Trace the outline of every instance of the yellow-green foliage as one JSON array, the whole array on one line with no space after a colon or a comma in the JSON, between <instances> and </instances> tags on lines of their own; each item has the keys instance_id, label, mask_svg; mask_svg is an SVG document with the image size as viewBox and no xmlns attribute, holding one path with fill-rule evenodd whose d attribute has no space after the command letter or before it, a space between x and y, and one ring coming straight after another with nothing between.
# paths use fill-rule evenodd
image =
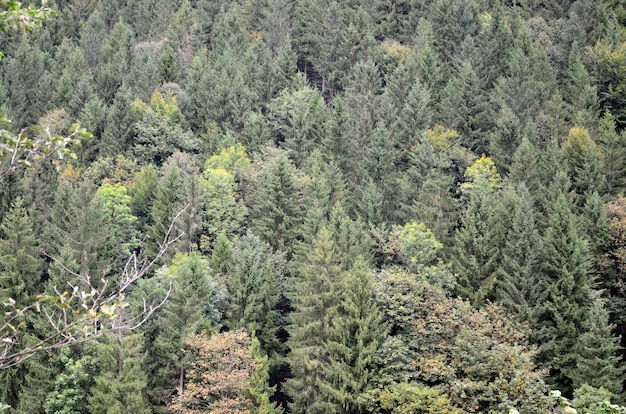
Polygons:
<instances>
[{"instance_id":1,"label":"yellow-green foliage","mask_svg":"<svg viewBox=\"0 0 626 414\"><path fill-rule=\"evenodd\" d=\"M379 390L374 390L369 393L369 398L371 398L370 412L377 413L412 414L462 414L463 410L453 406L449 398L446 394L439 390L416 383L394 383L389 386Z\"/></svg>"},{"instance_id":2,"label":"yellow-green foliage","mask_svg":"<svg viewBox=\"0 0 626 414\"><path fill-rule=\"evenodd\" d=\"M233 173L250 165L250 160L247 155L245 147L238 143L236 144L222 149L219 154L211 156L205 163L205 171L217 169L222 169L227 171Z\"/></svg>"},{"instance_id":3,"label":"yellow-green foliage","mask_svg":"<svg viewBox=\"0 0 626 414\"><path fill-rule=\"evenodd\" d=\"M568 138L563 145L563 150L566 157L570 162L577 162L585 153L594 153L599 157L601 156L600 151L594 141L591 137L589 131L585 128L577 126L571 128L569 132Z\"/></svg>"},{"instance_id":4,"label":"yellow-green foliage","mask_svg":"<svg viewBox=\"0 0 626 414\"><path fill-rule=\"evenodd\" d=\"M464 183L462 188L467 191L472 188L474 184L479 182L484 183L489 183L493 189L497 189L503 187L503 181L492 159L483 154L475 163L467 168L465 172L468 182Z\"/></svg>"},{"instance_id":5,"label":"yellow-green foliage","mask_svg":"<svg viewBox=\"0 0 626 414\"><path fill-rule=\"evenodd\" d=\"M154 112L165 117L171 125L180 125L185 120L176 102L176 98L169 90L164 97L159 91L155 91L152 96L150 102L150 106Z\"/></svg>"},{"instance_id":6,"label":"yellow-green foliage","mask_svg":"<svg viewBox=\"0 0 626 414\"><path fill-rule=\"evenodd\" d=\"M435 260L438 253L443 247L443 244L437 241L430 229L428 229L424 223L410 222L399 228L399 237L402 244L403 248L410 258L410 262L414 264L419 263L428 264Z\"/></svg>"},{"instance_id":7,"label":"yellow-green foliage","mask_svg":"<svg viewBox=\"0 0 626 414\"><path fill-rule=\"evenodd\" d=\"M437 152L442 152L449 148L455 141L458 137L458 132L452 129L447 128L441 125L436 125L435 127L424 132L424 137L428 139Z\"/></svg>"}]
</instances>

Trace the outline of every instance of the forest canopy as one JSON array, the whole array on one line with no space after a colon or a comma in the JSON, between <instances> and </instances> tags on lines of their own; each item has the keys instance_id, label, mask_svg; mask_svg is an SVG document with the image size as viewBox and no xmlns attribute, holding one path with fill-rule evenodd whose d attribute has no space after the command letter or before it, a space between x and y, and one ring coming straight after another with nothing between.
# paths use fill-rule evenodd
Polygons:
<instances>
[{"instance_id":1,"label":"forest canopy","mask_svg":"<svg viewBox=\"0 0 626 414\"><path fill-rule=\"evenodd\" d=\"M0 409L19 414L84 413L304 413L308 414L407 413L624 413L626 301L626 4L620 1L393 0L54 0L32 4L0 0L0 304L5 304L0 329Z\"/></svg>"}]
</instances>

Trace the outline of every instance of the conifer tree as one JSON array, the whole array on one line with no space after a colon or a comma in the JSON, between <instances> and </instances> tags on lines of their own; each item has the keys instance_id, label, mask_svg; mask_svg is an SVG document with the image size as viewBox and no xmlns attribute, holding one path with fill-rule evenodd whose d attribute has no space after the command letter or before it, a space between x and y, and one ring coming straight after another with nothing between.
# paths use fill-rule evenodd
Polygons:
<instances>
[{"instance_id":1,"label":"conifer tree","mask_svg":"<svg viewBox=\"0 0 626 414\"><path fill-rule=\"evenodd\" d=\"M497 276L497 297L509 314L520 321L527 321L533 328L536 323L535 315L537 302L540 297L538 272L541 249L541 239L535 223L535 216L531 197L525 185L521 182L515 190L512 221L510 231L506 234L505 243L502 249L502 263L496 272ZM511 192L512 188L506 191Z\"/></svg>"},{"instance_id":2,"label":"conifer tree","mask_svg":"<svg viewBox=\"0 0 626 414\"><path fill-rule=\"evenodd\" d=\"M24 208L21 197L17 199L3 220L0 228L2 236L0 240L0 302L4 303L10 298L16 301L18 307L27 306L29 297L37 294L43 275L43 264L39 256L39 250L28 214Z\"/></svg>"},{"instance_id":3,"label":"conifer tree","mask_svg":"<svg viewBox=\"0 0 626 414\"><path fill-rule=\"evenodd\" d=\"M339 259L335 254L332 236L329 229L321 229L313 243L289 289L289 299L294 310L290 317L292 322L288 329L290 337L287 344L291 350L288 359L293 377L287 380L285 387L292 401L290 405L294 412L307 413L321 413L337 412L339 403L331 398L328 391L330 385L324 371L330 363L329 350L326 346L331 334L333 318L338 315L341 291L339 284L343 277L343 273Z\"/></svg>"},{"instance_id":4,"label":"conifer tree","mask_svg":"<svg viewBox=\"0 0 626 414\"><path fill-rule=\"evenodd\" d=\"M138 333L108 337L106 341L97 347L96 365L99 369L99 373L94 379L94 384L91 389L91 395L88 399L90 412L96 414L121 414L129 412L141 414L147 414L151 412L145 396L147 384L147 375L144 365L146 355L143 349L143 335Z\"/></svg>"},{"instance_id":5,"label":"conifer tree","mask_svg":"<svg viewBox=\"0 0 626 414\"><path fill-rule=\"evenodd\" d=\"M590 284L587 266L587 259L582 243L575 226L575 218L564 195L560 193L551 210L547 229L543 238L543 247L540 287L543 292L539 313L538 327L534 332L535 342L539 344L538 360L550 366L550 382L564 393L572 393L579 357L581 336L586 330L591 300Z\"/></svg>"},{"instance_id":6,"label":"conifer tree","mask_svg":"<svg viewBox=\"0 0 626 414\"><path fill-rule=\"evenodd\" d=\"M228 314L228 324L233 330L245 328L247 332L252 332L258 339L264 352L272 358L276 352L282 352L277 336L279 322L276 307L281 289L279 282L280 273L284 266L280 257L269 253L269 247L260 241L258 237L251 233L247 233L237 243L234 247L226 276L227 284L230 296L230 308Z\"/></svg>"},{"instance_id":7,"label":"conifer tree","mask_svg":"<svg viewBox=\"0 0 626 414\"><path fill-rule=\"evenodd\" d=\"M260 181L253 197L253 203L250 207L250 213L252 220L251 226L254 232L263 240L268 243L274 252L279 251L285 251L289 257L294 251L296 242L300 236L300 229L303 218L301 207L301 192L294 179L295 169L285 155L281 153L261 174Z\"/></svg>"},{"instance_id":8,"label":"conifer tree","mask_svg":"<svg viewBox=\"0 0 626 414\"><path fill-rule=\"evenodd\" d=\"M135 124L138 120L136 115L131 106L132 100L132 96L127 88L121 88L115 95L112 103L108 111L106 123L102 136L102 142L100 146L100 155L113 157L121 153L125 153L130 147L132 138L135 134Z\"/></svg>"},{"instance_id":9,"label":"conifer tree","mask_svg":"<svg viewBox=\"0 0 626 414\"><path fill-rule=\"evenodd\" d=\"M87 411L88 407L88 398L89 390L93 382L93 377L95 369L93 357L89 355L84 356L77 360L72 358L65 350L60 359L64 366L63 371L58 374L54 382L54 390L47 395L44 405L46 414L77 414Z\"/></svg>"},{"instance_id":10,"label":"conifer tree","mask_svg":"<svg viewBox=\"0 0 626 414\"><path fill-rule=\"evenodd\" d=\"M325 384L320 384L323 392L328 394L329 398L336 401L336 412L357 414L363 412L364 406L363 394L371 387L371 381L375 373L373 369L373 357L386 334L387 328L383 321L383 315L379 310L374 300L372 272L362 259L357 259L353 267L346 274L341 282L341 302L337 310L337 314L333 319L328 342L324 345L329 355L330 365L322 368L327 379Z\"/></svg>"},{"instance_id":11,"label":"conifer tree","mask_svg":"<svg viewBox=\"0 0 626 414\"><path fill-rule=\"evenodd\" d=\"M621 394L625 368L619 354L620 349L619 338L614 335L613 330L615 326L609 323L609 316L605 306L605 300L600 297L598 292L593 292L595 297L589 311L589 316L585 326L586 330L580 338L580 353L573 379L573 385L576 390L584 384L597 388L603 388L616 395Z\"/></svg>"},{"instance_id":12,"label":"conifer tree","mask_svg":"<svg viewBox=\"0 0 626 414\"><path fill-rule=\"evenodd\" d=\"M564 142L563 147L564 156L567 162L569 176L576 194L576 201L579 207L583 205L586 198L590 193L595 191L602 194L605 190L605 177L603 173L604 167L603 156L599 148L586 129L579 127L575 127L570 130L568 139Z\"/></svg>"},{"instance_id":13,"label":"conifer tree","mask_svg":"<svg viewBox=\"0 0 626 414\"><path fill-rule=\"evenodd\" d=\"M614 117L611 113L607 111L600 121L597 141L602 151L604 164L604 172L606 179L607 193L615 195L626 190L626 144L625 146L626 136L623 134L618 134Z\"/></svg>"},{"instance_id":14,"label":"conifer tree","mask_svg":"<svg viewBox=\"0 0 626 414\"><path fill-rule=\"evenodd\" d=\"M455 269L459 277L459 290L464 297L469 298L474 306L481 307L486 299L493 299L495 286L497 278L495 273L499 267L502 258L500 249L507 231L507 211L500 197L501 192L502 180L490 158L484 156L472 166L467 169L466 173L473 181L464 184L463 188L469 199L467 209L462 219L462 227L455 233L455 243L457 254L455 258Z\"/></svg>"},{"instance_id":15,"label":"conifer tree","mask_svg":"<svg viewBox=\"0 0 626 414\"><path fill-rule=\"evenodd\" d=\"M180 193L179 188L181 185L181 174L179 169L175 162L167 164L167 168L159 179L154 191L154 200L150 212L152 224L149 230L150 238L148 246L149 251L154 255L158 250L158 243L162 242L178 212L184 207L183 200L183 194ZM178 237L178 232L175 232L171 237ZM177 230L175 226L173 230Z\"/></svg>"}]
</instances>

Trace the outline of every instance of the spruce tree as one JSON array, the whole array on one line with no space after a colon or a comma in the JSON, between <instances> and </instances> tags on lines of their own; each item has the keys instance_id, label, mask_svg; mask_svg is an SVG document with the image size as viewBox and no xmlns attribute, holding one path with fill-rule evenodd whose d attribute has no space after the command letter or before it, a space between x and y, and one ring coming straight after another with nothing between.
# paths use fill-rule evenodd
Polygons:
<instances>
[{"instance_id":1,"label":"spruce tree","mask_svg":"<svg viewBox=\"0 0 626 414\"><path fill-rule=\"evenodd\" d=\"M468 197L468 205L461 222L462 227L455 234L456 257L454 259L456 272L459 277L459 293L470 300L475 307L481 307L487 299L494 299L495 287L497 279L496 274L502 259L501 250L508 226L508 212L505 205L502 201L501 192L502 181L491 159L484 156L472 166L467 169L466 173L473 181L464 184L463 190Z\"/></svg>"},{"instance_id":2,"label":"spruce tree","mask_svg":"<svg viewBox=\"0 0 626 414\"><path fill-rule=\"evenodd\" d=\"M321 389L328 397L336 402L336 412L351 414L363 413L364 407L363 394L372 386L371 381L375 374L373 367L373 357L388 331L383 319L383 315L379 310L374 299L372 271L362 259L357 259L356 263L346 274L341 283L341 302L333 319L328 340L324 346L329 355L329 366L321 367L327 382L320 384Z\"/></svg>"},{"instance_id":3,"label":"spruce tree","mask_svg":"<svg viewBox=\"0 0 626 414\"><path fill-rule=\"evenodd\" d=\"M541 239L535 221L535 215L530 194L523 183L515 188L514 208L510 231L506 234L505 243L502 249L502 263L496 272L497 278L496 290L498 299L511 316L520 321L527 321L532 328L536 325L535 308L540 295L538 272L540 263L541 245ZM511 192L512 188L506 191Z\"/></svg>"},{"instance_id":4,"label":"spruce tree","mask_svg":"<svg viewBox=\"0 0 626 414\"><path fill-rule=\"evenodd\" d=\"M292 411L302 413L330 413L338 411L338 402L330 396L328 390L330 385L324 371L330 364L329 350L327 344L333 330L332 320L338 315L341 291L339 284L344 277L339 260L335 253L332 235L328 229L321 229L311 247L303 259L297 276L295 276L289 289L289 298L294 311L290 316L291 324L288 328L289 336L288 345L291 351L287 358L290 365L293 377L288 379L285 385L286 390L292 401L291 406Z\"/></svg>"},{"instance_id":5,"label":"spruce tree","mask_svg":"<svg viewBox=\"0 0 626 414\"><path fill-rule=\"evenodd\" d=\"M0 240L0 302L4 303L10 298L16 301L18 308L30 305L28 298L37 294L40 286L43 274L43 263L39 256L40 251L33 233L32 224L25 209L21 198L17 198L15 202L3 220L0 229L2 233Z\"/></svg>"}]
</instances>

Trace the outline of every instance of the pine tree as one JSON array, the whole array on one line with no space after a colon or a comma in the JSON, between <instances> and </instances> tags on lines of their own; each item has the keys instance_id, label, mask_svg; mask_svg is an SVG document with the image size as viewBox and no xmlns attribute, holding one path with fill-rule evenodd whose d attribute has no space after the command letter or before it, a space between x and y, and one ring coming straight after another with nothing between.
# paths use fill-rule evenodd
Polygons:
<instances>
[{"instance_id":1,"label":"pine tree","mask_svg":"<svg viewBox=\"0 0 626 414\"><path fill-rule=\"evenodd\" d=\"M291 158L297 168L301 168L305 160L314 148L318 147L324 134L323 128L327 118L324 102L320 93L304 83L291 91L285 90L269 104L269 124L273 132L274 139L288 150ZM301 78L302 83L305 80Z\"/></svg>"},{"instance_id":2,"label":"pine tree","mask_svg":"<svg viewBox=\"0 0 626 414\"><path fill-rule=\"evenodd\" d=\"M606 180L603 172L604 168L603 157L599 148L586 129L579 127L575 127L570 130L568 139L564 142L563 147L564 156L567 162L568 172L576 194L576 201L578 206L582 206L587 196L594 191L602 194L605 190Z\"/></svg>"}]
</instances>

